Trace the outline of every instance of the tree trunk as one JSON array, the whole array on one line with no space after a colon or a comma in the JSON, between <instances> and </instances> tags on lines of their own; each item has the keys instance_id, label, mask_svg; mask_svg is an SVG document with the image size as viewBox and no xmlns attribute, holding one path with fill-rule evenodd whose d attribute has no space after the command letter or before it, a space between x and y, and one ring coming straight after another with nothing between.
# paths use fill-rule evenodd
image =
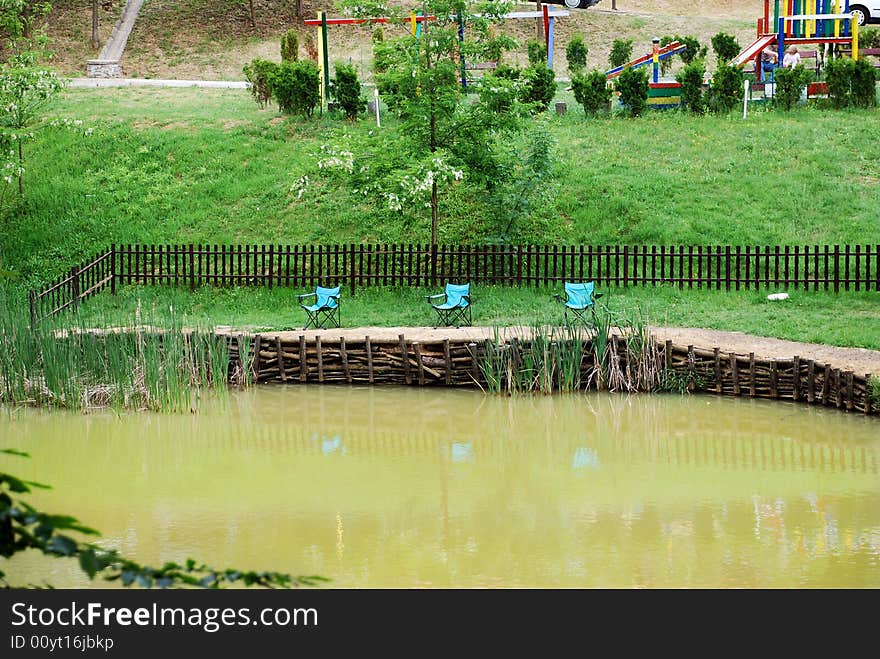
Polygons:
<instances>
[{"instance_id":1,"label":"tree trunk","mask_svg":"<svg viewBox=\"0 0 880 659\"><path fill-rule=\"evenodd\" d=\"M256 28L254 1L255 0L249 0L250 21L253 28Z\"/></svg>"},{"instance_id":2,"label":"tree trunk","mask_svg":"<svg viewBox=\"0 0 880 659\"><path fill-rule=\"evenodd\" d=\"M543 42L545 40L544 31L544 27L543 18L540 17L536 19L536 37L539 42ZM541 12L543 11L542 7L542 3L540 0L536 0L536 11Z\"/></svg>"},{"instance_id":3,"label":"tree trunk","mask_svg":"<svg viewBox=\"0 0 880 659\"><path fill-rule=\"evenodd\" d=\"M301 20L303 16L302 11L302 0L296 0L296 7L295 11L296 13L296 17Z\"/></svg>"},{"instance_id":4,"label":"tree trunk","mask_svg":"<svg viewBox=\"0 0 880 659\"><path fill-rule=\"evenodd\" d=\"M99 47L99 40L98 29L99 25L98 14L98 0L92 0L91 7L92 38L92 45L95 50Z\"/></svg>"},{"instance_id":5,"label":"tree trunk","mask_svg":"<svg viewBox=\"0 0 880 659\"><path fill-rule=\"evenodd\" d=\"M438 239L439 211L438 193L436 180L432 182L431 203L432 220L431 241L432 246L436 246Z\"/></svg>"}]
</instances>

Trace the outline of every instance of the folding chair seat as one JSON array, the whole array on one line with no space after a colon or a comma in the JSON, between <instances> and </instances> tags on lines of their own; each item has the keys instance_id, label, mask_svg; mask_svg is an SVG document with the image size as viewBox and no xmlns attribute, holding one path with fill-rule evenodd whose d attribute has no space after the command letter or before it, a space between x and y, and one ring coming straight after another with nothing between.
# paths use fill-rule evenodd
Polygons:
<instances>
[{"instance_id":1,"label":"folding chair seat","mask_svg":"<svg viewBox=\"0 0 880 659\"><path fill-rule=\"evenodd\" d=\"M445 287L445 292L440 294L426 296L427 301L438 315L439 325L450 326L472 325L471 308L471 303L469 291L469 283L459 285L447 283ZM432 301L444 300L438 304Z\"/></svg>"},{"instance_id":2,"label":"folding chair seat","mask_svg":"<svg viewBox=\"0 0 880 659\"><path fill-rule=\"evenodd\" d=\"M579 283L571 282L564 282L564 299L562 294L555 294L554 298L564 305L564 315L566 324L569 324L569 313L575 322L584 323L588 320L584 315L589 311L592 317L589 324L594 325L595 301L603 295L594 291L594 282Z\"/></svg>"},{"instance_id":3,"label":"folding chair seat","mask_svg":"<svg viewBox=\"0 0 880 659\"><path fill-rule=\"evenodd\" d=\"M310 325L318 329L330 327L340 327L341 321L340 293L341 287L329 288L317 286L315 292L297 295L300 306L307 314L307 321L304 329L308 329ZM303 300L314 296L315 302L310 305L303 304Z\"/></svg>"}]
</instances>

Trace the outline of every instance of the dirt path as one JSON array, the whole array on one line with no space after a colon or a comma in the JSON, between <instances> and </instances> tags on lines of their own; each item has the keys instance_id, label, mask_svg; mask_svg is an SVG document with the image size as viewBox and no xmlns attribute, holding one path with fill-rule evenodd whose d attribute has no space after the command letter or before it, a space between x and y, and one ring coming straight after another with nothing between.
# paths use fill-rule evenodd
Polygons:
<instances>
[{"instance_id":1,"label":"dirt path","mask_svg":"<svg viewBox=\"0 0 880 659\"><path fill-rule=\"evenodd\" d=\"M799 342L756 336L738 332L693 328L651 327L659 341L671 340L677 345L697 347L707 349L718 347L723 351L746 355L753 351L758 358L790 359L797 356L861 375L869 373L880 375L880 351ZM368 327L262 333L269 336L279 335L287 340L303 335L311 342L317 334L333 340L343 337L348 341L361 341L368 335L374 343L395 342L402 333L408 340L427 342L449 340L482 340L493 336L494 328L477 326L458 328L408 327ZM500 331L505 338L526 336L530 329L526 327L509 327ZM236 332L229 327L216 327L217 332Z\"/></svg>"}]
</instances>

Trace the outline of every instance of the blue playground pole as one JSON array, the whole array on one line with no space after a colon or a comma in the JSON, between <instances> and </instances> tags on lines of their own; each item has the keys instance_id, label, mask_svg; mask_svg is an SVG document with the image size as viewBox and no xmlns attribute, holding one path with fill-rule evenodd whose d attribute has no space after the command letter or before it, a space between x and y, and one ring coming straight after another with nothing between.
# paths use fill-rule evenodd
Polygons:
<instances>
[{"instance_id":1,"label":"blue playground pole","mask_svg":"<svg viewBox=\"0 0 880 659\"><path fill-rule=\"evenodd\" d=\"M784 17L780 17L778 25L778 35L777 39L778 51L778 62L776 63L781 63L784 57L785 47L784 40L785 42L785 21Z\"/></svg>"},{"instance_id":2,"label":"blue playground pole","mask_svg":"<svg viewBox=\"0 0 880 659\"><path fill-rule=\"evenodd\" d=\"M547 65L549 69L553 70L553 60L554 38L554 25L555 19L551 16L549 19L548 40L547 57Z\"/></svg>"},{"instance_id":3,"label":"blue playground pole","mask_svg":"<svg viewBox=\"0 0 880 659\"><path fill-rule=\"evenodd\" d=\"M851 34L851 19L844 21L842 35L848 38ZM845 0L844 7L844 13L849 15L850 11L850 0Z\"/></svg>"}]
</instances>

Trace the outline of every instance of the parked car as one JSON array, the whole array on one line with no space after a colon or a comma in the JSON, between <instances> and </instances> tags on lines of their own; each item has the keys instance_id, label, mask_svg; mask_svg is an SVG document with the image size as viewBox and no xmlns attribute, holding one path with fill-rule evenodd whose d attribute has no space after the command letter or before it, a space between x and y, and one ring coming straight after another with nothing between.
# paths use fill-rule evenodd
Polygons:
<instances>
[{"instance_id":1,"label":"parked car","mask_svg":"<svg viewBox=\"0 0 880 659\"><path fill-rule=\"evenodd\" d=\"M569 9L586 9L597 4L601 0L542 0L543 4L549 4L562 5Z\"/></svg>"},{"instance_id":2,"label":"parked car","mask_svg":"<svg viewBox=\"0 0 880 659\"><path fill-rule=\"evenodd\" d=\"M870 22L880 22L880 0L860 0L860 2L850 5L850 11L854 18L860 26Z\"/></svg>"}]
</instances>

